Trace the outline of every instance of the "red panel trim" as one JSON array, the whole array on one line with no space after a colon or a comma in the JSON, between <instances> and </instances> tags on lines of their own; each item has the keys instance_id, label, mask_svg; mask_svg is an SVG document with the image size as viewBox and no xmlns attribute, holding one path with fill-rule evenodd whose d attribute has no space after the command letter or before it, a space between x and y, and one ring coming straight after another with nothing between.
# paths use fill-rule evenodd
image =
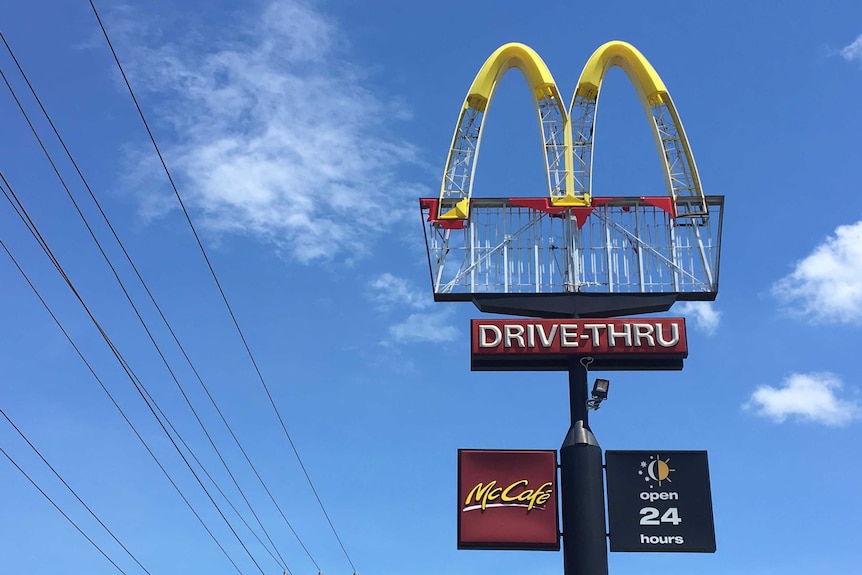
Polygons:
<instances>
[{"instance_id":1,"label":"red panel trim","mask_svg":"<svg viewBox=\"0 0 862 575\"><path fill-rule=\"evenodd\" d=\"M608 356L626 354L672 356L687 356L687 344L684 318L645 317L636 319L555 319L551 320L533 319L493 319L471 320L472 355L494 355L537 356L558 354Z\"/></svg>"},{"instance_id":2,"label":"red panel trim","mask_svg":"<svg viewBox=\"0 0 862 575\"><path fill-rule=\"evenodd\" d=\"M439 200L432 198L420 198L420 208L429 210L428 216L426 221L433 222L443 229L457 230L458 229L464 229L465 225L465 220L456 219L448 220L443 220L438 218L438 208Z\"/></svg>"},{"instance_id":3,"label":"red panel trim","mask_svg":"<svg viewBox=\"0 0 862 575\"><path fill-rule=\"evenodd\" d=\"M565 212L569 208L563 207L559 207L553 206L548 198L511 198L510 201L513 206L524 207L544 212L553 215L559 214Z\"/></svg>"},{"instance_id":4,"label":"red panel trim","mask_svg":"<svg viewBox=\"0 0 862 575\"><path fill-rule=\"evenodd\" d=\"M673 199L668 196L661 196L659 197L642 197L641 199L648 204L663 210L669 214L671 218L675 218L675 213Z\"/></svg>"},{"instance_id":5,"label":"red panel trim","mask_svg":"<svg viewBox=\"0 0 862 575\"><path fill-rule=\"evenodd\" d=\"M576 219L578 229L581 229L586 222L587 219L595 208L606 204L616 198L597 198L595 197L591 199L591 206L585 207L576 207L572 209Z\"/></svg>"},{"instance_id":6,"label":"red panel trim","mask_svg":"<svg viewBox=\"0 0 862 575\"><path fill-rule=\"evenodd\" d=\"M579 230L583 227L594 209L621 198L618 197L593 197L590 206L576 207L563 207L553 206L549 198L508 198L511 205L535 210L554 215L558 215L570 211L574 215ZM445 229L464 229L466 220L454 219L442 219L438 218L439 200L434 198L421 198L420 207L429 211L427 221L435 223ZM662 210L669 214L671 218L675 218L675 210L673 200L670 196L668 196L638 198L647 204Z\"/></svg>"}]
</instances>

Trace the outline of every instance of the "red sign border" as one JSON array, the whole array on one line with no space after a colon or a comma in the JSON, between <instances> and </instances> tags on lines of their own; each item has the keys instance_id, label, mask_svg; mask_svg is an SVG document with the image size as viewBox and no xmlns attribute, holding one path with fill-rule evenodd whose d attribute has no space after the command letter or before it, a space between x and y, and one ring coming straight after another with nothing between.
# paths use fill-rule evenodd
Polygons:
<instances>
[{"instance_id":1,"label":"red sign border","mask_svg":"<svg viewBox=\"0 0 862 575\"><path fill-rule=\"evenodd\" d=\"M634 318L582 318L560 319L520 318L504 318L472 319L470 326L470 358L472 371L567 371L580 357L593 357L590 370L603 371L646 370L682 370L683 361L688 355L686 322L684 317L638 317ZM622 325L626 323L649 324L670 324L672 321L678 323L680 343L672 348L626 348L610 349L605 343L599 350L574 347L564 350L554 345L545 351L535 346L521 350L511 348L505 351L480 351L477 342L479 325L547 325L600 323Z\"/></svg>"},{"instance_id":2,"label":"red sign border","mask_svg":"<svg viewBox=\"0 0 862 575\"><path fill-rule=\"evenodd\" d=\"M559 463L557 450L541 449L486 449L458 448L457 482L456 491L458 496L456 504L457 520L457 550L513 550L536 551L557 551L561 550L560 514L559 481L558 473ZM523 453L548 453L553 454L554 468L553 478L555 527L556 543L497 542L484 544L469 543L464 545L461 540L461 529L462 509L460 488L461 484L462 463L461 456L462 452L472 452Z\"/></svg>"}]
</instances>

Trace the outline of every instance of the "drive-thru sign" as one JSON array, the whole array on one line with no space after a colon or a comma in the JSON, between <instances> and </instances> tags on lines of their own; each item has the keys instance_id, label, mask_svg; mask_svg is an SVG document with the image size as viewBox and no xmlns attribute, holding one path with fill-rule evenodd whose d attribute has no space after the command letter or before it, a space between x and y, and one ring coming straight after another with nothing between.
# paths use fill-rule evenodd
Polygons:
<instances>
[{"instance_id":1,"label":"drive-thru sign","mask_svg":"<svg viewBox=\"0 0 862 575\"><path fill-rule=\"evenodd\" d=\"M681 369L688 353L684 318L664 318L560 319L556 320L508 318L471 320L471 369L478 371L491 370L568 370L573 356L590 356L593 360L591 370L668 370Z\"/></svg>"}]
</instances>

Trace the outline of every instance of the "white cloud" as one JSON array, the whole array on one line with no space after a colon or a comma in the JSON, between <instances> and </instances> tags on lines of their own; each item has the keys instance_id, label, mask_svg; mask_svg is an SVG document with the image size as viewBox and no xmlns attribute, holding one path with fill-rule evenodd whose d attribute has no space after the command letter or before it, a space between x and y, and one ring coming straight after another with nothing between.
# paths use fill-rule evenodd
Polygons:
<instances>
[{"instance_id":1,"label":"white cloud","mask_svg":"<svg viewBox=\"0 0 862 575\"><path fill-rule=\"evenodd\" d=\"M862 323L862 220L854 224L841 226L809 255L797 263L792 272L774 284L772 291L782 302L793 308L794 312L817 321L840 323Z\"/></svg>"},{"instance_id":2,"label":"white cloud","mask_svg":"<svg viewBox=\"0 0 862 575\"><path fill-rule=\"evenodd\" d=\"M374 236L406 214L420 191L397 174L398 170L417 161L414 147L386 134L387 122L404 116L397 103L387 101L367 88L358 67L349 62L343 43L344 31L303 1L291 0L271 3L256 20L229 31L187 34L184 45L167 44L154 48L139 47L130 66L134 84L156 98L150 108L160 121L174 129L176 142L165 146L165 154L187 203L197 210L193 216L214 231L251 234L272 242L295 259L305 262L361 254ZM143 202L152 209L165 203L151 196ZM203 39L192 46L193 38Z\"/></svg>"},{"instance_id":3,"label":"white cloud","mask_svg":"<svg viewBox=\"0 0 862 575\"><path fill-rule=\"evenodd\" d=\"M683 315L693 319L695 326L709 335L714 334L719 326L721 313L713 307L713 302L704 302L693 301L680 303L676 309Z\"/></svg>"},{"instance_id":4,"label":"white cloud","mask_svg":"<svg viewBox=\"0 0 862 575\"><path fill-rule=\"evenodd\" d=\"M416 289L405 279L386 272L375 278L369 283L371 300L379 307L385 309L395 306L405 306L415 309L423 309L428 307L432 302L431 296Z\"/></svg>"},{"instance_id":5,"label":"white cloud","mask_svg":"<svg viewBox=\"0 0 862 575\"><path fill-rule=\"evenodd\" d=\"M389 333L391 340L396 343L417 343L421 342L432 343L444 343L456 340L459 336L459 330L450 324L449 320L452 314L448 309L440 312L416 313L411 314L402 322L389 327Z\"/></svg>"},{"instance_id":6,"label":"white cloud","mask_svg":"<svg viewBox=\"0 0 862 575\"><path fill-rule=\"evenodd\" d=\"M816 373L798 374L788 376L780 389L765 385L756 388L745 408L754 408L758 414L781 423L790 417L831 426L842 426L859 417L860 409L858 403L837 398L835 392L842 390L842 382L832 373Z\"/></svg>"},{"instance_id":7,"label":"white cloud","mask_svg":"<svg viewBox=\"0 0 862 575\"><path fill-rule=\"evenodd\" d=\"M860 34L854 41L840 50L840 55L848 61L856 61L862 65L862 34Z\"/></svg>"},{"instance_id":8,"label":"white cloud","mask_svg":"<svg viewBox=\"0 0 862 575\"><path fill-rule=\"evenodd\" d=\"M385 345L415 343L445 343L455 340L459 337L459 331L449 323L454 311L451 307L443 307L438 311L416 312L410 314L404 319L388 327L388 337L381 343ZM386 272L369 281L369 297L376 307L382 310L402 309L424 310L429 308L433 302L431 295L416 289L405 279Z\"/></svg>"}]
</instances>

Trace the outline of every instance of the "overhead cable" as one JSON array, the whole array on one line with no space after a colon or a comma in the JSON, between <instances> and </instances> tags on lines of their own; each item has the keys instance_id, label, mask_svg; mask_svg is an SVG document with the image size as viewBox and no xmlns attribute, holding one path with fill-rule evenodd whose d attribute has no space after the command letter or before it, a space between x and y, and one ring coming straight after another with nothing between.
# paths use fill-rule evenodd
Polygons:
<instances>
[{"instance_id":1,"label":"overhead cable","mask_svg":"<svg viewBox=\"0 0 862 575\"><path fill-rule=\"evenodd\" d=\"M215 536L209 527L180 488L133 423L111 393L65 328L2 239L0 239L0 245L11 260L17 269L77 354L130 428L185 503L235 569L242 575L241 571L235 562ZM5 190L0 187L7 198Z\"/></svg>"},{"instance_id":2,"label":"overhead cable","mask_svg":"<svg viewBox=\"0 0 862 575\"><path fill-rule=\"evenodd\" d=\"M96 318L44 239L1 171L0 179L9 191L2 190L4 195L27 226L75 296L128 377L169 440L218 513L254 564L263 575L263 570L258 563L210 493L194 469L159 415L156 408L150 400L143 384L121 354Z\"/></svg>"},{"instance_id":3,"label":"overhead cable","mask_svg":"<svg viewBox=\"0 0 862 575\"><path fill-rule=\"evenodd\" d=\"M113 532L78 494L49 462L40 451L10 418L2 408L0 408L0 414L36 454L42 461L61 482L67 489L90 514L114 540L134 561L147 575L152 575L137 558L119 539Z\"/></svg>"},{"instance_id":4,"label":"overhead cable","mask_svg":"<svg viewBox=\"0 0 862 575\"><path fill-rule=\"evenodd\" d=\"M348 562L355 572L356 568L347 551L316 489L293 441L287 429L280 411L277 406L233 310L223 289L211 261L203 244L156 141L132 87L112 43L93 0L88 0L120 73L132 99L173 191L188 224L235 327L284 433L310 487L340 547Z\"/></svg>"},{"instance_id":5,"label":"overhead cable","mask_svg":"<svg viewBox=\"0 0 862 575\"><path fill-rule=\"evenodd\" d=\"M88 535L84 532L78 524L70 517L59 506L27 473L24 469L20 467L16 461L0 445L0 451L18 470L63 516L80 534L86 538L88 542L92 545L123 575L127 575L125 571Z\"/></svg>"},{"instance_id":6,"label":"overhead cable","mask_svg":"<svg viewBox=\"0 0 862 575\"><path fill-rule=\"evenodd\" d=\"M185 349L112 224L60 134L5 37L0 31L0 37L46 119L125 257L202 388L248 464L289 529L316 568L321 569L290 522L230 425ZM186 402L244 501L280 559L281 566L288 571L286 562L276 546L210 435L148 327L99 241L55 165L51 157L8 81L1 69L0 72L19 108L48 159L65 190L95 242L139 320Z\"/></svg>"}]
</instances>

